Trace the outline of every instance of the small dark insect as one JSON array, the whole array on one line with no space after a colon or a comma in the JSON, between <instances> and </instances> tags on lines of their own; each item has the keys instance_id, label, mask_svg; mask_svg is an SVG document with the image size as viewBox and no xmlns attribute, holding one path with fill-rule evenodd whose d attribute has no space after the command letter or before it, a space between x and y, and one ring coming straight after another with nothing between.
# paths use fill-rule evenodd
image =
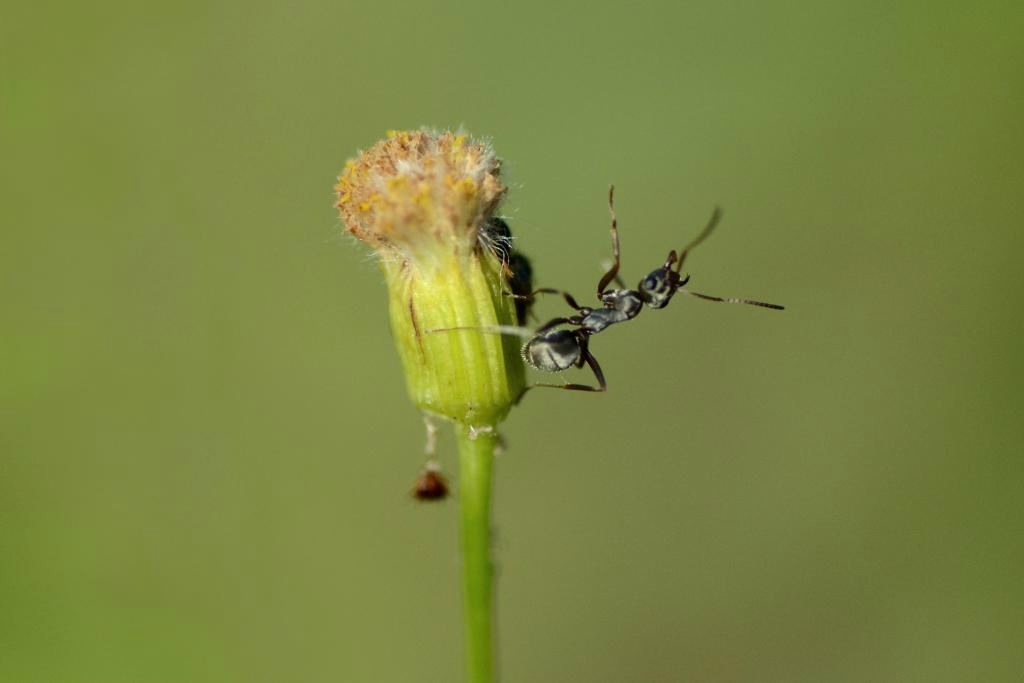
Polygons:
<instances>
[{"instance_id":1,"label":"small dark insect","mask_svg":"<svg viewBox=\"0 0 1024 683\"><path fill-rule=\"evenodd\" d=\"M517 322L523 326L527 321L532 304L532 265L526 256L518 252L513 252L510 257L507 266L510 273L509 284L512 294L515 298L514 303L516 308Z\"/></svg>"},{"instance_id":2,"label":"small dark insect","mask_svg":"<svg viewBox=\"0 0 1024 683\"><path fill-rule=\"evenodd\" d=\"M485 221L482 229L479 234L479 240L483 246L494 252L505 265L509 262L511 256L513 238L508 224L502 217L492 216Z\"/></svg>"},{"instance_id":3,"label":"small dark insect","mask_svg":"<svg viewBox=\"0 0 1024 683\"><path fill-rule=\"evenodd\" d=\"M424 502L429 502L443 500L448 496L449 491L447 481L441 474L437 465L433 463L428 463L416 480L412 492L412 496L419 501Z\"/></svg>"},{"instance_id":4,"label":"small dark insect","mask_svg":"<svg viewBox=\"0 0 1024 683\"><path fill-rule=\"evenodd\" d=\"M677 292L709 301L744 304L783 311L783 306L754 300L720 297L681 289L690 279L679 274L688 253L708 237L720 220L721 211L716 208L709 222L702 232L679 252L670 251L664 263L641 280L636 289L629 289L618 275L620 264L619 238L613 200L614 186L609 188L608 204L612 219L611 228L613 263L597 284L596 293L602 307L596 308L579 305L573 296L566 291L542 287L525 295L513 292L518 298L524 297L531 303L535 295L543 293L561 295L569 306L576 311L576 315L556 318L532 331L520 327L500 326L485 328L445 328L431 332L470 329L516 335L528 338L522 349L523 359L533 368L546 372L559 372L574 367L590 366L599 386L576 384L535 384L526 388L543 387L594 392L607 391L607 384L600 366L589 350L589 338L615 324L631 320L646 306L655 309L665 308ZM619 289L607 289L614 280Z\"/></svg>"},{"instance_id":5,"label":"small dark insect","mask_svg":"<svg viewBox=\"0 0 1024 683\"><path fill-rule=\"evenodd\" d=\"M533 300L532 293L532 267L528 258L512 248L512 234L506 221L499 217L493 216L486 221L480 237L482 243L501 259L515 303L518 324L522 325L526 323Z\"/></svg>"}]
</instances>

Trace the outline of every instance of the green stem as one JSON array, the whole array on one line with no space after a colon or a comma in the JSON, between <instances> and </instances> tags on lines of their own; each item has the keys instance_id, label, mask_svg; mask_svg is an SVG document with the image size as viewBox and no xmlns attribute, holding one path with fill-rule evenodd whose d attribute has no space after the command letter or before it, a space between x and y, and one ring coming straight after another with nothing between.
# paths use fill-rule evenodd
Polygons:
<instances>
[{"instance_id":1,"label":"green stem","mask_svg":"<svg viewBox=\"0 0 1024 683\"><path fill-rule=\"evenodd\" d=\"M462 555L463 561L466 650L469 683L492 683L494 679L494 652L492 635L493 571L491 556L491 533L490 516L492 481L492 461L497 438L496 432L476 433L474 439L467 426L456 424L456 430L460 459L459 495L462 524Z\"/></svg>"}]
</instances>

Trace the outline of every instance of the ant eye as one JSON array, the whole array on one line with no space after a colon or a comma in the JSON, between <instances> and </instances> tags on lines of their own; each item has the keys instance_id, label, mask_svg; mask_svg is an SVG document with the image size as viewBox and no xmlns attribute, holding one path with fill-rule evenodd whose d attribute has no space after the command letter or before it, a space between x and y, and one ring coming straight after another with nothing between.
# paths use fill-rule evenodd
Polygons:
<instances>
[{"instance_id":1,"label":"ant eye","mask_svg":"<svg viewBox=\"0 0 1024 683\"><path fill-rule=\"evenodd\" d=\"M651 291L658 289L658 281L655 277L648 276L644 281L642 287L643 289Z\"/></svg>"}]
</instances>

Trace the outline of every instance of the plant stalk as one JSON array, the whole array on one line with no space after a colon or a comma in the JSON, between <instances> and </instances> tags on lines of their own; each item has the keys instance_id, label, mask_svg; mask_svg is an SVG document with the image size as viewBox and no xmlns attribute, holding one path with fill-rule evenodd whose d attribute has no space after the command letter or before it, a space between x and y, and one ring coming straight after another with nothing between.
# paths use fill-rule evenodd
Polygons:
<instances>
[{"instance_id":1,"label":"plant stalk","mask_svg":"<svg viewBox=\"0 0 1024 683\"><path fill-rule=\"evenodd\" d=\"M495 679L493 633L493 568L491 556L491 502L493 457L498 435L494 431L472 434L467 426L456 424L456 432L460 461L459 496L461 512L465 623L465 636L468 683L492 683Z\"/></svg>"}]
</instances>

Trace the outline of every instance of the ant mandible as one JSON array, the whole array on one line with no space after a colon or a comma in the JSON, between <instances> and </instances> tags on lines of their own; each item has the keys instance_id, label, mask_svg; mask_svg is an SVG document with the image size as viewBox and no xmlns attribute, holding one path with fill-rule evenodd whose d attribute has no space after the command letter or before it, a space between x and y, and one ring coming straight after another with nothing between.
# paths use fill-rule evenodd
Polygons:
<instances>
[{"instance_id":1,"label":"ant mandible","mask_svg":"<svg viewBox=\"0 0 1024 683\"><path fill-rule=\"evenodd\" d=\"M535 330L509 326L498 326L482 328L441 328L432 332L465 329L472 329L520 336L528 338L521 350L524 361L535 369L546 372L560 372L573 367L582 368L586 363L594 374L599 386L579 384L535 384L525 388L522 395L533 387L544 387L601 393L607 390L607 383L599 364L589 349L589 338L603 331L611 325L631 320L637 316L645 305L654 309L664 308L677 292L705 300L726 303L739 303L783 311L784 306L753 300L713 296L681 288L689 281L689 276L681 277L680 272L687 255L709 236L720 220L721 211L717 208L701 233L678 253L674 250L670 251L663 265L652 271L640 281L637 289L629 289L619 276L620 252L617 219L613 203L614 186L609 186L608 202L612 219L611 228L613 263L597 283L596 294L603 307L595 308L580 305L569 292L550 288L538 288L526 296L514 291L513 297L530 301L538 294L558 294L576 311L576 315L554 318ZM607 289L614 280L619 289Z\"/></svg>"}]
</instances>

